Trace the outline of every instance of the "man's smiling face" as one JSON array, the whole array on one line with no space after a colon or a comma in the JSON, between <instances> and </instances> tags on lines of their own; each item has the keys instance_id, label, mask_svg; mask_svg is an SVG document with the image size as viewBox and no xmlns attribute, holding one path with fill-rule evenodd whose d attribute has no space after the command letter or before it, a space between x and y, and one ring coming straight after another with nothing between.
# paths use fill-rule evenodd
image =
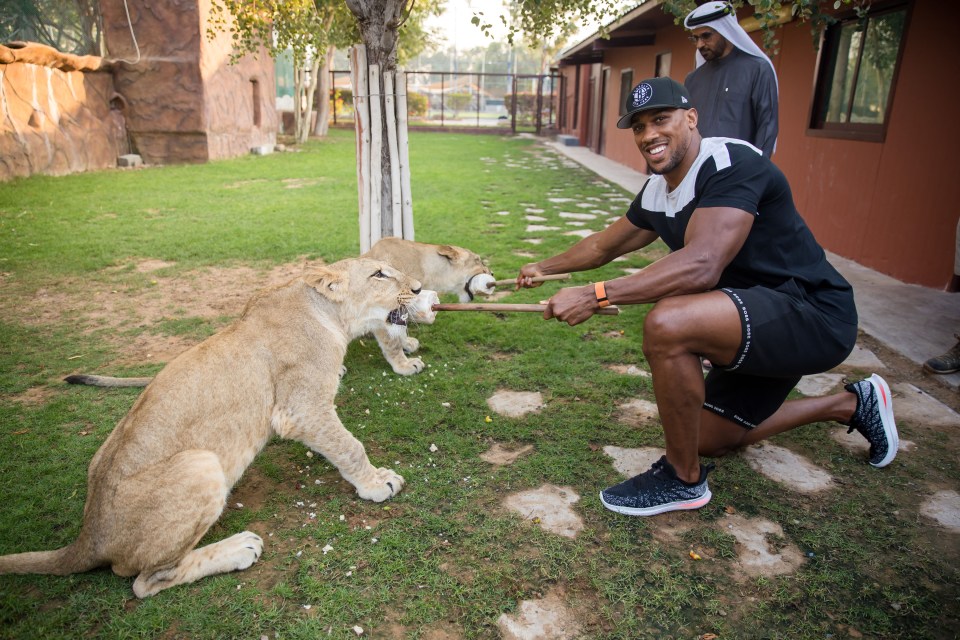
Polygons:
<instances>
[{"instance_id":1,"label":"man's smiling face","mask_svg":"<svg viewBox=\"0 0 960 640\"><path fill-rule=\"evenodd\" d=\"M637 147L646 161L650 171L655 174L664 175L669 174L681 166L690 147L696 129L697 115L694 109L664 108L640 112L632 119L632 129Z\"/></svg>"}]
</instances>

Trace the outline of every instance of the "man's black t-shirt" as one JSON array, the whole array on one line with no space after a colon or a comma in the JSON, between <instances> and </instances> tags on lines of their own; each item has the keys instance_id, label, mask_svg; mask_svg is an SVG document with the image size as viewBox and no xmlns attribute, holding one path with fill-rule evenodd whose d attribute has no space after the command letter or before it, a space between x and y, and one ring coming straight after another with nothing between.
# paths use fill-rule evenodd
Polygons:
<instances>
[{"instance_id":1,"label":"man's black t-shirt","mask_svg":"<svg viewBox=\"0 0 960 640\"><path fill-rule=\"evenodd\" d=\"M672 251L682 248L687 225L696 208L731 207L754 215L755 219L744 245L721 275L717 288L747 288L755 286L775 288L792 279L806 292L810 300L825 313L844 322L857 323L857 316L850 285L827 260L824 252L796 209L788 182L782 172L752 145L731 138L703 138L697 158L680 185L670 193L662 175L651 175L629 208L626 216L635 226L656 232Z\"/></svg>"}]
</instances>

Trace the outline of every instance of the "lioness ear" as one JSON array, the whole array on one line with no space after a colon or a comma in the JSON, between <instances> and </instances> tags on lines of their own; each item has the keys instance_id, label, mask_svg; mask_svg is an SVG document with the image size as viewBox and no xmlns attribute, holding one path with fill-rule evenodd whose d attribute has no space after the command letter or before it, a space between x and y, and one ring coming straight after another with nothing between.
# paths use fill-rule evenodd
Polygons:
<instances>
[{"instance_id":1,"label":"lioness ear","mask_svg":"<svg viewBox=\"0 0 960 640\"><path fill-rule=\"evenodd\" d=\"M346 272L321 268L312 271L304 276L304 281L322 295L334 301L338 302L342 301L346 298L348 289L348 276Z\"/></svg>"},{"instance_id":2,"label":"lioness ear","mask_svg":"<svg viewBox=\"0 0 960 640\"><path fill-rule=\"evenodd\" d=\"M455 247L448 245L439 245L437 249L438 254L452 261L456 260L459 256L459 252Z\"/></svg>"}]
</instances>

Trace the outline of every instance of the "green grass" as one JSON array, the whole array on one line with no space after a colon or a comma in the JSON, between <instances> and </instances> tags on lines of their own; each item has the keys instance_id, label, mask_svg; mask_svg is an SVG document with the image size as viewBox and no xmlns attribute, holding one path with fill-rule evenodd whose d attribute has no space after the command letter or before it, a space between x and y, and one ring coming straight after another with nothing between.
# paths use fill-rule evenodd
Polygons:
<instances>
[{"instance_id":1,"label":"green grass","mask_svg":"<svg viewBox=\"0 0 960 640\"><path fill-rule=\"evenodd\" d=\"M833 425L813 425L775 439L839 478L838 487L815 497L801 495L759 475L738 455L720 460L711 481L714 501L698 512L635 520L609 513L596 500L597 490L620 480L602 446L663 446L658 425L625 426L616 420L616 405L633 398L654 399L649 380L615 373L606 364L644 364L640 346L645 306L571 328L530 314L449 314L414 330L428 368L416 377L395 376L370 337L352 343L337 405L342 422L364 443L374 464L395 467L408 480L404 492L384 505L360 501L330 465L298 443L273 440L237 485L221 518L203 540L210 543L248 527L266 539L264 555L252 569L177 587L142 601L133 598L130 581L103 569L72 576L0 576L0 638L106 637L249 638L352 638L354 624L377 638L496 638L498 617L558 589L590 638L694 638L709 631L723 638L949 638L958 634L957 539L937 530L917 514L917 502L928 487L956 487L960 476L952 438L904 423L902 435L917 442L921 455L904 455L880 473L823 435ZM188 282L206 268L247 266L262 270L311 257L331 261L358 253L353 132L339 130L299 151L192 166L29 178L0 186L0 553L49 549L70 543L80 531L88 461L140 392L68 387L59 380L74 371L150 376L161 364L131 360L126 348L143 335L197 343L230 320L174 307L150 322L113 324L95 313L106 290L135 305L169 282ZM410 149L417 240L465 246L487 258L497 278L511 277L523 263L562 251L575 237L526 233L526 209L544 209L555 226L557 210L580 211L550 198L572 198L618 216L629 194L529 139L412 132ZM737 540L717 523L729 512L775 522L784 529L772 545L794 545L809 556L797 573L737 581ZM549 533L502 506L505 495L547 483L573 488L585 528L574 540ZM537 413L513 420L492 413L485 400L497 390L541 391L546 406ZM511 465L494 467L478 457L495 442L534 449ZM650 254L636 254L591 274L575 275L578 284L649 264ZM556 287L513 293L511 302L537 301ZM145 274L133 268L139 260L163 260L169 265ZM78 294L84 304L61 310L58 293ZM542 235L539 246L523 240Z\"/></svg>"}]
</instances>

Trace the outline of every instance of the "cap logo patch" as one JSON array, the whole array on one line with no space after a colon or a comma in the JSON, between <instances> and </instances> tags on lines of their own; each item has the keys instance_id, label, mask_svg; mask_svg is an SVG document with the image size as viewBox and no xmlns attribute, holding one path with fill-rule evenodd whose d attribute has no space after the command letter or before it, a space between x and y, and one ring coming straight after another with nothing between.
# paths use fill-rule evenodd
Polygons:
<instances>
[{"instance_id":1,"label":"cap logo patch","mask_svg":"<svg viewBox=\"0 0 960 640\"><path fill-rule=\"evenodd\" d=\"M642 106L649 102L653 94L653 87L648 83L645 82L640 84L634 89L633 96L633 108L637 108Z\"/></svg>"}]
</instances>

